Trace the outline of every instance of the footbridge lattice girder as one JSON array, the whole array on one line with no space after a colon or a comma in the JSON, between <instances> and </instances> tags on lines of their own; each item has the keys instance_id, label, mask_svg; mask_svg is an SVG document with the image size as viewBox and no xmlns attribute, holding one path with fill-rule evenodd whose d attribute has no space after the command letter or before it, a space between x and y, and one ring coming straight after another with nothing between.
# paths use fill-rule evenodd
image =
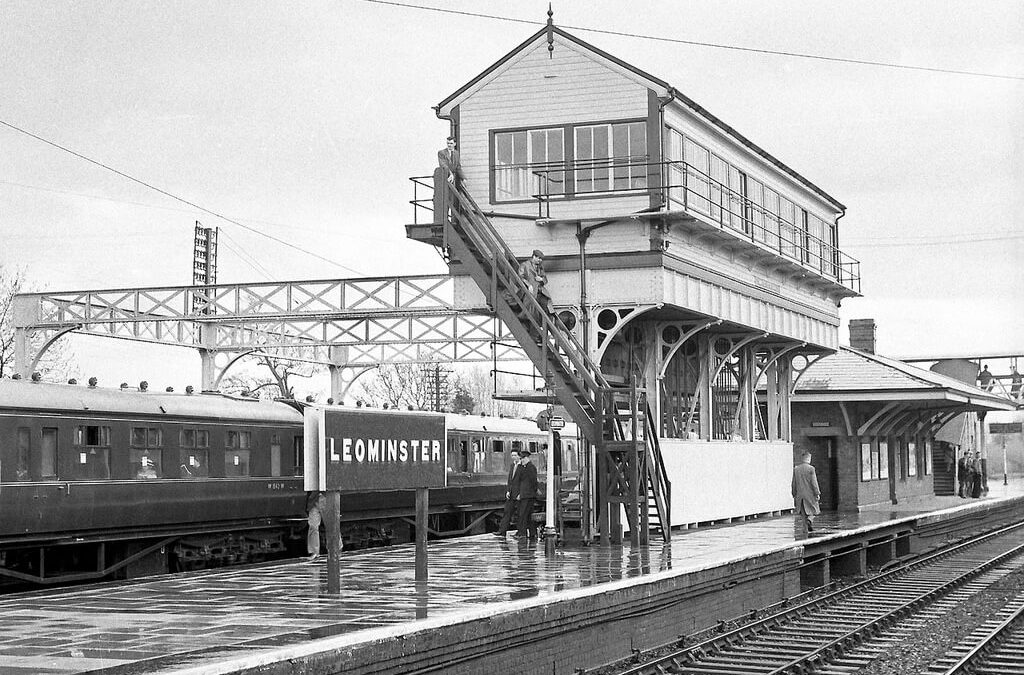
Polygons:
<instances>
[{"instance_id":1,"label":"footbridge lattice girder","mask_svg":"<svg viewBox=\"0 0 1024 675\"><path fill-rule=\"evenodd\" d=\"M347 347L347 365L360 366L395 361L460 361L527 360L505 326L492 315L487 307L456 307L453 279L448 275L435 275L199 286L176 286L21 294L15 297L13 316L17 339L16 370L26 376L56 335L71 332L227 353L254 351L273 353L302 347L309 360L329 365L338 365L329 356L330 347Z\"/></svg>"}]
</instances>

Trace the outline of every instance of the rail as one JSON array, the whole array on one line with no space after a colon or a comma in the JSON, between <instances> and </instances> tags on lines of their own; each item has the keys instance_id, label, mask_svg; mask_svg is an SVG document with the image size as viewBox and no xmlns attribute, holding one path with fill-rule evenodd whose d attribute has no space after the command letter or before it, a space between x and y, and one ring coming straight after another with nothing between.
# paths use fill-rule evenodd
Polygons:
<instances>
[{"instance_id":1,"label":"rail","mask_svg":"<svg viewBox=\"0 0 1024 675\"><path fill-rule=\"evenodd\" d=\"M644 675L671 672L713 657L720 665L734 647L746 654L759 653L752 641L779 629L784 630L798 619L813 620L817 626L828 624L828 630L793 645L791 650L773 655L764 654L757 662L745 661L744 672L778 675L806 672L836 658L883 628L909 615L944 593L1006 563L1024 551L1024 543L1006 542L998 546L998 553L987 553L980 564L957 559L958 555L972 552L981 544L999 545L999 538L1008 534L1020 536L1024 523L1016 523L926 555L872 578L842 588L836 591L757 617L755 612L747 623L699 642L683 646L684 639L652 650L659 657L617 672L621 675ZM827 608L839 607L841 602L856 602L860 594L873 592L874 606L880 613L868 620L859 620L854 607L846 607L843 621L822 622L813 614ZM892 584L907 585L907 573L916 570L929 570L919 581L920 588L909 587L909 592L902 598ZM945 573L930 566L944 562L949 564ZM850 628L842 627L845 622L852 624Z\"/></svg>"}]
</instances>

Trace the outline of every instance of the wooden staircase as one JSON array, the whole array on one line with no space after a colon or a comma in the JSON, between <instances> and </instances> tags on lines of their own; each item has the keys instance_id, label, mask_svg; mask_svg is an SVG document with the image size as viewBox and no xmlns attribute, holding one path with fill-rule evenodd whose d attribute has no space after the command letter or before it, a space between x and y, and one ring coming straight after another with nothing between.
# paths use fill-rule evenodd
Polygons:
<instances>
[{"instance_id":1,"label":"wooden staircase","mask_svg":"<svg viewBox=\"0 0 1024 675\"><path fill-rule=\"evenodd\" d=\"M597 508L597 533L603 543L621 542L621 513L624 508L633 543L647 543L651 530L658 532L666 542L670 537L670 489L644 391L634 387L612 387L569 330L555 317L546 313L518 273L519 261L469 194L448 182L450 213L443 220L443 241L451 260L461 263L486 296L488 304L509 329L539 372L543 373L546 384L596 450L597 478L594 486Z\"/></svg>"}]
</instances>

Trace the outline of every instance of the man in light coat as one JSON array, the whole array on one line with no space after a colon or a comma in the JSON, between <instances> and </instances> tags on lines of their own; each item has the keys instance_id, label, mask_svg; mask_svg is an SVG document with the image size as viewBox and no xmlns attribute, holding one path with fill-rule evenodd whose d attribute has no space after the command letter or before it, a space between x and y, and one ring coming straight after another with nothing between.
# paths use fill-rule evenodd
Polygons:
<instances>
[{"instance_id":1,"label":"man in light coat","mask_svg":"<svg viewBox=\"0 0 1024 675\"><path fill-rule=\"evenodd\" d=\"M791 491L794 499L794 506L799 519L808 534L813 530L812 517L820 513L819 503L820 491L814 467L810 464L811 460L811 453L805 450L801 455L801 463L794 466Z\"/></svg>"}]
</instances>

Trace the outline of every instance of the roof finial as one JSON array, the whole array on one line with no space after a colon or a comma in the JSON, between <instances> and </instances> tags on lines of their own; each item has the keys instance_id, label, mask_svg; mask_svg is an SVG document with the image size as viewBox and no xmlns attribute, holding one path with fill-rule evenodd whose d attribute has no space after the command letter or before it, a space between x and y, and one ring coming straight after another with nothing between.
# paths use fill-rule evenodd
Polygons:
<instances>
[{"instance_id":1,"label":"roof finial","mask_svg":"<svg viewBox=\"0 0 1024 675\"><path fill-rule=\"evenodd\" d=\"M553 39L554 35L553 28L554 28L553 21L553 11L551 3L549 1L549 8L547 13L548 17L547 24L547 35L549 58L553 58L553 52L554 48Z\"/></svg>"}]
</instances>

